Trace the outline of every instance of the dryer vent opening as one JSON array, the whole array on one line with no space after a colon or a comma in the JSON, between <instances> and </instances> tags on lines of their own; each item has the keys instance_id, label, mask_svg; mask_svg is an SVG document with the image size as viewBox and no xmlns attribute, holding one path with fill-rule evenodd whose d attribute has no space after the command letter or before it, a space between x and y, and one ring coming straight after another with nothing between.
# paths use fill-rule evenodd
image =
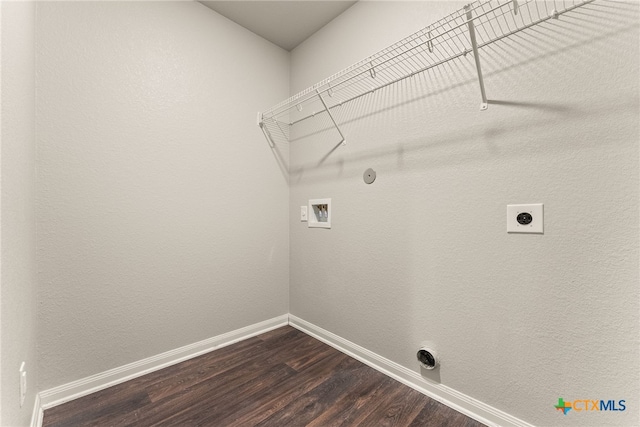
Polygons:
<instances>
[{"instance_id":1,"label":"dryer vent opening","mask_svg":"<svg viewBox=\"0 0 640 427\"><path fill-rule=\"evenodd\" d=\"M437 356L435 352L427 348L423 347L417 353L417 358L419 362L422 367L428 370L432 370L436 367L438 363Z\"/></svg>"}]
</instances>

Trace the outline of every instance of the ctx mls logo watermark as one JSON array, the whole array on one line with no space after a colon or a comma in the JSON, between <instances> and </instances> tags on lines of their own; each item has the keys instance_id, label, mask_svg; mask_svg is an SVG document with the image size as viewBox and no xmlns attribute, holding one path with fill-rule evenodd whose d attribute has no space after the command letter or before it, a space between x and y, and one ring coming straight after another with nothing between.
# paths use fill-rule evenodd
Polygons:
<instances>
[{"instance_id":1,"label":"ctx mls logo watermark","mask_svg":"<svg viewBox=\"0 0 640 427\"><path fill-rule=\"evenodd\" d=\"M556 410L562 411L566 416L572 409L576 412L591 411L625 411L626 409L625 400L617 400L619 401L611 400L581 400L565 401L561 396L555 406Z\"/></svg>"}]
</instances>

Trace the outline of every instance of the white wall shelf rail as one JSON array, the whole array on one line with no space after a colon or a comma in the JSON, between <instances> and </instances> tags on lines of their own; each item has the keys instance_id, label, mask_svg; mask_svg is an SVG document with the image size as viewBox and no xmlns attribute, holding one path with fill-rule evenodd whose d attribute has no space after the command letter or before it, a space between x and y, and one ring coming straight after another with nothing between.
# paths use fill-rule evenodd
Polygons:
<instances>
[{"instance_id":1,"label":"white wall shelf rail","mask_svg":"<svg viewBox=\"0 0 640 427\"><path fill-rule=\"evenodd\" d=\"M487 95L485 91L479 51L486 46L551 19L558 19L562 15L596 0L562 0L550 1L528 0L501 0L496 1L476 1L367 58L327 78L263 112L258 114L258 123L270 145L274 145L274 132L289 141L290 128L319 114L327 114L342 139L342 145L346 143L345 136L331 111L346 103L460 57L472 54L475 61L481 98L480 110L488 109Z\"/></svg>"}]
</instances>

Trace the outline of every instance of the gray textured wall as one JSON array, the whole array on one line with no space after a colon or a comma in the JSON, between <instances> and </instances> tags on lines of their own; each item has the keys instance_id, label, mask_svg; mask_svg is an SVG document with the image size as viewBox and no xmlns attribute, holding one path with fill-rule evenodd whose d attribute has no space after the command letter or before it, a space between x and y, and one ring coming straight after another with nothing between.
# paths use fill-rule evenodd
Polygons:
<instances>
[{"instance_id":1,"label":"gray textured wall","mask_svg":"<svg viewBox=\"0 0 640 427\"><path fill-rule=\"evenodd\" d=\"M255 122L256 112L288 95L288 53L221 17L197 2L43 2L38 4L37 46L38 240L40 327L38 340L42 372L41 389L50 388L271 318L288 312L288 188L286 179Z\"/></svg>"},{"instance_id":2,"label":"gray textured wall","mask_svg":"<svg viewBox=\"0 0 640 427\"><path fill-rule=\"evenodd\" d=\"M1 136L1 188L0 199L1 203L0 276L1 288L0 351L2 387L0 405L2 409L0 426L28 425L32 414L37 387L38 375L36 348L37 321L36 292L36 274L35 167L36 160L35 137L35 59L34 48L35 26L35 4L31 2L2 2L0 6L1 20L1 122L0 126ZM26 364L27 380L27 395L22 409L20 405L19 367L23 360Z\"/></svg>"},{"instance_id":3,"label":"gray textured wall","mask_svg":"<svg viewBox=\"0 0 640 427\"><path fill-rule=\"evenodd\" d=\"M598 2L582 11L483 50L482 57L488 96L493 102L487 111L479 112L480 97L472 55L373 94L335 110L348 144L331 152L339 138L323 115L293 128L291 148L291 313L417 372L416 351L425 340L434 344L443 366L429 378L535 425L638 425L638 412L627 405L627 411L563 415L552 408L558 399L639 399L638 180L638 81L638 4ZM464 5L456 2L359 2L292 52L292 92L299 91L385 47ZM545 235L506 234L506 204L545 203ZM310 229L299 220L299 207L312 198L332 198L332 230ZM363 184L362 173L371 166L379 175L373 185Z\"/></svg>"}]
</instances>

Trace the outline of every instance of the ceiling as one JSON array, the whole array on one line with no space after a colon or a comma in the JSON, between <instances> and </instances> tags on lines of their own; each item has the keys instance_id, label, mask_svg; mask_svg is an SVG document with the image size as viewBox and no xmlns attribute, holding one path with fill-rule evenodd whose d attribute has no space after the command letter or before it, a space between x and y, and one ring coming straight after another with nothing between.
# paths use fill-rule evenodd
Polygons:
<instances>
[{"instance_id":1,"label":"ceiling","mask_svg":"<svg viewBox=\"0 0 640 427\"><path fill-rule=\"evenodd\" d=\"M306 39L355 3L357 1L339 1L335 0L323 1L308 0L286 1L253 1L237 0L235 1L199 1L204 5L242 26L288 51L294 48Z\"/></svg>"}]
</instances>

